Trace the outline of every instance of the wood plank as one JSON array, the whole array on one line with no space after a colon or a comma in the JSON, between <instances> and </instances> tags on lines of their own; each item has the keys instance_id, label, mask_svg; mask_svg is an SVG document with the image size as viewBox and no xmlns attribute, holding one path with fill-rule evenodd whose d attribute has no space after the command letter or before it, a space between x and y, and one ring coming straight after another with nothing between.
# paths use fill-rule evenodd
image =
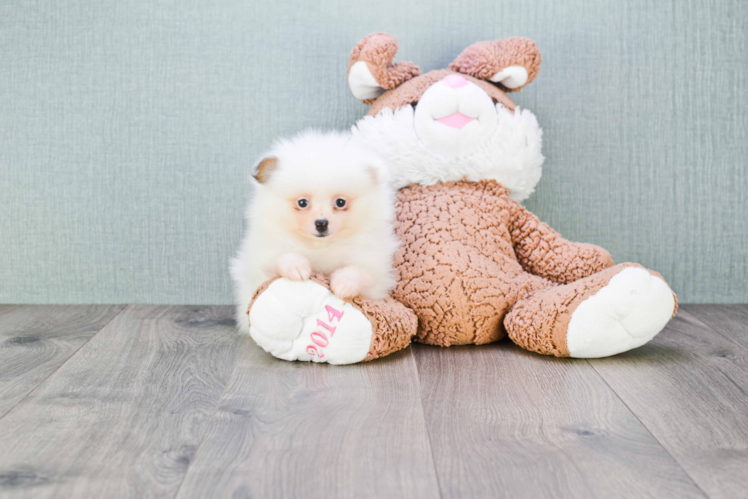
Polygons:
<instances>
[{"instance_id":1,"label":"wood plank","mask_svg":"<svg viewBox=\"0 0 748 500\"><path fill-rule=\"evenodd\" d=\"M0 425L0 495L8 497L174 497L248 339L235 331L232 307L129 306L73 356L70 360L6 415Z\"/></svg>"},{"instance_id":2,"label":"wood plank","mask_svg":"<svg viewBox=\"0 0 748 500\"><path fill-rule=\"evenodd\" d=\"M49 305L0 305L0 419L40 383L58 368L83 345L118 314L125 306L99 305L75 305L71 306Z\"/></svg>"},{"instance_id":3,"label":"wood plank","mask_svg":"<svg viewBox=\"0 0 748 500\"><path fill-rule=\"evenodd\" d=\"M443 497L702 497L702 492L600 378L585 360L560 359L532 354L506 342L491 345L442 348L418 345L415 353L421 384L425 416Z\"/></svg>"},{"instance_id":4,"label":"wood plank","mask_svg":"<svg viewBox=\"0 0 748 500\"><path fill-rule=\"evenodd\" d=\"M741 304L719 305L715 304L703 305L688 304L681 306L680 310L688 313L693 316L719 334L744 348L748 349L748 304Z\"/></svg>"},{"instance_id":5,"label":"wood plank","mask_svg":"<svg viewBox=\"0 0 748 500\"><path fill-rule=\"evenodd\" d=\"M608 359L592 360L591 364L668 451L710 497L748 497L748 388L748 352L737 344L720 336L685 310L680 312L652 342L636 350Z\"/></svg>"},{"instance_id":6,"label":"wood plank","mask_svg":"<svg viewBox=\"0 0 748 500\"><path fill-rule=\"evenodd\" d=\"M411 350L407 349L383 359L357 365L335 366L286 362L273 358L251 342L240 363L179 493L181 497L436 497L439 493L420 402L418 380Z\"/></svg>"}]
</instances>

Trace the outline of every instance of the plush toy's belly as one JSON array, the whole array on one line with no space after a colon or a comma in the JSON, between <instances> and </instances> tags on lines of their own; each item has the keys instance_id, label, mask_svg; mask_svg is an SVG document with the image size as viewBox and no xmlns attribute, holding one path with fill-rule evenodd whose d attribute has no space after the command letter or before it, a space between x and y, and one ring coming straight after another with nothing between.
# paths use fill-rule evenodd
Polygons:
<instances>
[{"instance_id":1,"label":"plush toy's belly","mask_svg":"<svg viewBox=\"0 0 748 500\"><path fill-rule=\"evenodd\" d=\"M464 181L430 186L413 185L402 189L398 196L396 230L402 246L394 258L399 280L392 296L413 309L420 319L417 341L441 345L487 343L503 336L502 320L507 311L516 301L523 271L514 253L508 229L509 219L507 191L494 181L468 182Z\"/></svg>"}]
</instances>

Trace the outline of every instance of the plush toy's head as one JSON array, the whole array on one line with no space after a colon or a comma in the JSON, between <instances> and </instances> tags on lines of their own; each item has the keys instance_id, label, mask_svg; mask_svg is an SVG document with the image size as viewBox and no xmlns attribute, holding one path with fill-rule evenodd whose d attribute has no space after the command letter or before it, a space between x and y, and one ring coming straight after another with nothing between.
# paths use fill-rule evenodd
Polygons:
<instances>
[{"instance_id":1,"label":"plush toy's head","mask_svg":"<svg viewBox=\"0 0 748 500\"><path fill-rule=\"evenodd\" d=\"M541 56L534 42L523 38L512 38L500 41L477 43L467 48L447 69L434 71L421 75L417 66L408 62L391 63L398 48L396 38L384 33L368 35L354 48L349 59L348 82L354 96L371 105L370 113L353 127L353 133L383 155L390 165L395 186L399 188L416 183L426 185L448 181L494 179L506 187L513 198L520 200L529 197L540 178L543 159L541 151L541 131L533 114L516 106L505 92L519 90L534 80L540 70Z\"/></svg>"}]
</instances>

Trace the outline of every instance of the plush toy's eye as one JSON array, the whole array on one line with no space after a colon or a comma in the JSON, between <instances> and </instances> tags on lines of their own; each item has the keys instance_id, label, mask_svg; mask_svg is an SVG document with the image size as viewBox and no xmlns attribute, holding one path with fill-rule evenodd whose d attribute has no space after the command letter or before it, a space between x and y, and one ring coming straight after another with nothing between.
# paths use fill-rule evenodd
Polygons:
<instances>
[{"instance_id":1,"label":"plush toy's eye","mask_svg":"<svg viewBox=\"0 0 748 500\"><path fill-rule=\"evenodd\" d=\"M299 198L296 203L299 208L304 209L308 207L310 205L309 204L308 200L304 198Z\"/></svg>"},{"instance_id":2,"label":"plush toy's eye","mask_svg":"<svg viewBox=\"0 0 748 500\"><path fill-rule=\"evenodd\" d=\"M341 209L345 207L347 202L346 201L344 198L337 198L335 201L335 207Z\"/></svg>"}]
</instances>

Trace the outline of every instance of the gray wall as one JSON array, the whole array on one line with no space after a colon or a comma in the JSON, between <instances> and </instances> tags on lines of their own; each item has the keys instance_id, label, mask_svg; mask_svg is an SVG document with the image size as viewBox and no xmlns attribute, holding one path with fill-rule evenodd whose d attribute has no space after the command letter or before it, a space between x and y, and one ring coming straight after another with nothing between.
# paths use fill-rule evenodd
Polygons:
<instances>
[{"instance_id":1,"label":"gray wall","mask_svg":"<svg viewBox=\"0 0 748 500\"><path fill-rule=\"evenodd\" d=\"M445 67L464 47L476 41L520 35L536 39L545 59L539 78L514 99L536 113L545 132L545 176L527 206L566 237L607 246L617 261L636 261L663 273L683 302L748 302L748 140L748 2L740 0L715 2L451 1L376 1L318 0L313 2L163 1L17 1L0 2L0 302L69 303L88 302L231 303L231 286L226 264L241 238L243 208L250 193L246 179L249 166L275 137L309 127L348 127L368 109L350 96L345 80L347 57L355 42L372 31L388 31L400 39L400 58L418 63L424 71Z\"/></svg>"}]
</instances>

